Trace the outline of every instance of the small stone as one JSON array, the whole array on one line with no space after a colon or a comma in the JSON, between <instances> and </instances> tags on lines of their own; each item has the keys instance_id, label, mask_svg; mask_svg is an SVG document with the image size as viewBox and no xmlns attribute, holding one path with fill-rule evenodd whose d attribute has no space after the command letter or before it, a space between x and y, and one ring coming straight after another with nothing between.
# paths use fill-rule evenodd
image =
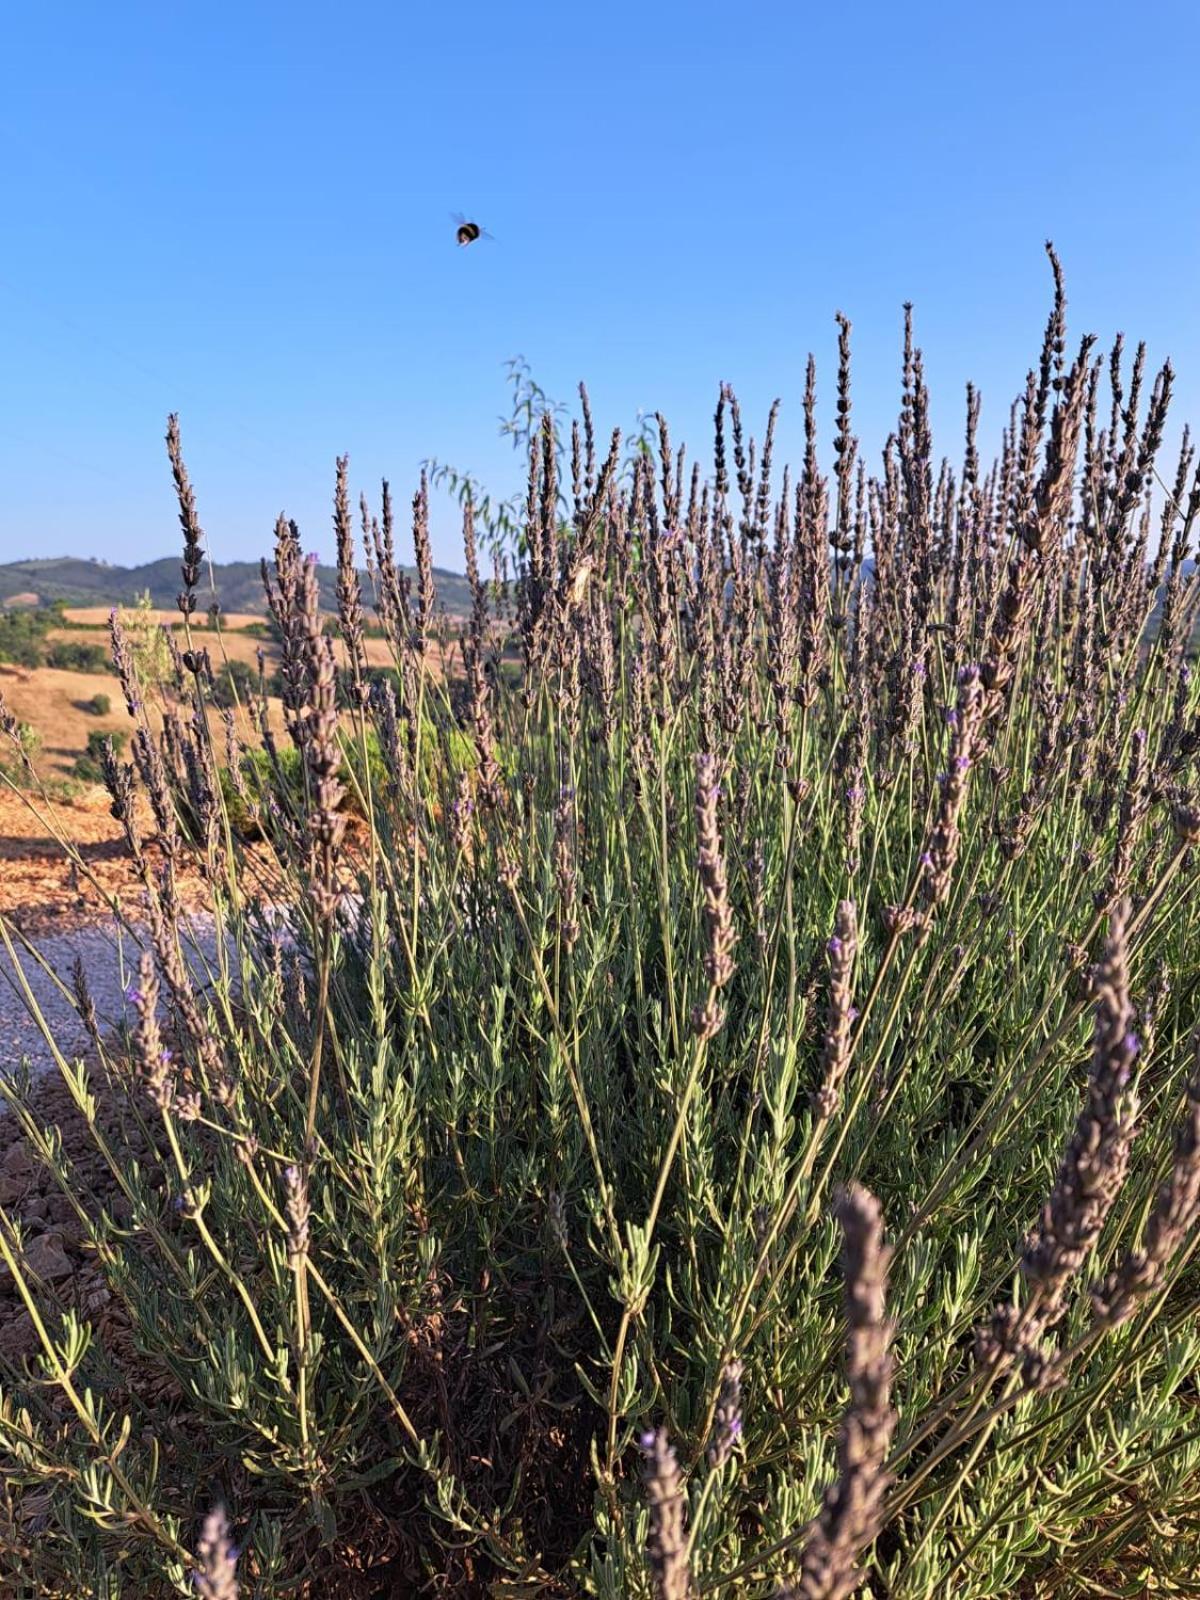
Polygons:
<instances>
[{"instance_id":1,"label":"small stone","mask_svg":"<svg viewBox=\"0 0 1200 1600\"><path fill-rule=\"evenodd\" d=\"M53 1232L46 1232L31 1240L25 1253L25 1264L30 1272L50 1283L71 1275L72 1266L64 1251L61 1236Z\"/></svg>"},{"instance_id":2,"label":"small stone","mask_svg":"<svg viewBox=\"0 0 1200 1600\"><path fill-rule=\"evenodd\" d=\"M34 1171L34 1163L28 1148L23 1140L18 1140L11 1145L0 1160L0 1172L11 1178L27 1178Z\"/></svg>"},{"instance_id":3,"label":"small stone","mask_svg":"<svg viewBox=\"0 0 1200 1600\"><path fill-rule=\"evenodd\" d=\"M87 1313L94 1315L100 1311L111 1302L112 1296L106 1285L99 1278L94 1278L89 1281L85 1292L82 1297L82 1302Z\"/></svg>"},{"instance_id":4,"label":"small stone","mask_svg":"<svg viewBox=\"0 0 1200 1600\"><path fill-rule=\"evenodd\" d=\"M16 1362L32 1352L37 1342L33 1323L27 1311L23 1307L12 1313L5 1307L5 1315L0 1316L0 1356Z\"/></svg>"}]
</instances>

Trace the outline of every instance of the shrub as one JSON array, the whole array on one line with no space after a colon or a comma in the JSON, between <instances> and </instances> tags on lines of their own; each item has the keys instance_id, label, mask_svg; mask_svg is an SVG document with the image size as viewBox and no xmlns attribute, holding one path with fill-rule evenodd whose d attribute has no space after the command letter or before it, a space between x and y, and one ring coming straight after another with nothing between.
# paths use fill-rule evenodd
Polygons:
<instances>
[{"instance_id":1,"label":"shrub","mask_svg":"<svg viewBox=\"0 0 1200 1600\"><path fill-rule=\"evenodd\" d=\"M47 609L38 608L0 611L0 662L31 669L41 665L44 657L46 632L55 622L57 614Z\"/></svg>"},{"instance_id":2,"label":"shrub","mask_svg":"<svg viewBox=\"0 0 1200 1600\"><path fill-rule=\"evenodd\" d=\"M34 762L42 746L42 736L30 723L16 720L7 710L2 697L0 697L0 726L5 738L5 746L0 751L0 775L19 785L24 785L34 777Z\"/></svg>"},{"instance_id":3,"label":"shrub","mask_svg":"<svg viewBox=\"0 0 1200 1600\"><path fill-rule=\"evenodd\" d=\"M109 695L101 692L91 697L85 704L85 708L90 714L103 717L107 717L111 712L111 699Z\"/></svg>"},{"instance_id":4,"label":"shrub","mask_svg":"<svg viewBox=\"0 0 1200 1600\"><path fill-rule=\"evenodd\" d=\"M103 765L106 746L111 743L114 755L118 758L122 756L128 744L129 735L123 731L117 730L107 733L95 731L89 733L84 754L77 758L72 767L72 776L80 782L97 783L104 781L104 769Z\"/></svg>"},{"instance_id":5,"label":"shrub","mask_svg":"<svg viewBox=\"0 0 1200 1600\"><path fill-rule=\"evenodd\" d=\"M260 674L256 668L241 660L231 659L214 666L214 683L212 687L212 700L220 709L231 708L238 704L247 704L260 693ZM262 686L269 693L277 693L279 686L272 675Z\"/></svg>"},{"instance_id":6,"label":"shrub","mask_svg":"<svg viewBox=\"0 0 1200 1600\"><path fill-rule=\"evenodd\" d=\"M167 685L173 676L173 665L168 632L157 620L151 595L147 589L132 606L120 606L116 613L117 626L126 643L129 653L127 672L131 672L138 698L144 698Z\"/></svg>"},{"instance_id":7,"label":"shrub","mask_svg":"<svg viewBox=\"0 0 1200 1600\"><path fill-rule=\"evenodd\" d=\"M192 1568L231 1591L230 1538L243 1594L444 1592L462 1595L849 1595L861 1576L889 1597L1183 1591L1196 1562L1200 1083L1197 1079L1197 686L1181 661L1197 590L1186 578L1190 457L1149 552L1142 497L1160 451L1168 384L1160 378L1119 443L1095 425L1090 342L1067 354L1060 301L998 468L980 469L973 397L961 475L935 470L920 355L907 344L901 417L878 482L859 474L850 421L849 327L842 324L833 476L808 455L794 489L773 489L770 436L750 446L732 390L720 390L713 478L692 488L661 424L661 462L597 462L585 416L573 522L558 518L553 439L532 439L532 514L517 592L518 681L488 670L506 638L481 589L462 643L471 762L456 760L449 694L424 651L435 612L424 498L416 499L417 586L407 595L386 548L374 552L395 672L343 712L299 540L283 525L274 570L291 750L230 751L229 784L264 837L249 846L229 826L205 697L166 727L159 761L146 723L133 753L159 825L161 863L142 850L125 777L113 781L151 914L124 1047L112 1038L63 1076L111 1171L117 1202L93 1200L19 1084L8 1091L31 1141L77 1203L112 1308L92 1330L37 1280L6 1217L0 1251L40 1320L41 1369L10 1373L0 1417L12 1528L39 1527L11 1547L9 1585L76 1596L120 1579L128 1593L187 1592ZM210 882L221 934L201 989L182 960L177 871L188 859ZM345 571L340 625L354 661L363 619ZM357 780L366 826L344 829L344 787ZM1152 649L1141 638L1160 587L1164 613ZM349 549L345 464L334 504ZM185 534L195 511L177 463Z\"/></svg>"},{"instance_id":8,"label":"shrub","mask_svg":"<svg viewBox=\"0 0 1200 1600\"><path fill-rule=\"evenodd\" d=\"M262 749L238 752L236 766L224 766L219 773L222 793L233 828L244 836L261 836L262 813L300 816L303 809L305 777L299 751L292 746L270 753ZM368 728L363 741L343 748L337 770L342 814L364 820L370 816L371 797L387 791L390 773L376 733ZM431 717L424 718L423 767L431 780L439 764L454 778L469 771L475 762L471 742L456 728L437 729Z\"/></svg>"},{"instance_id":9,"label":"shrub","mask_svg":"<svg viewBox=\"0 0 1200 1600\"><path fill-rule=\"evenodd\" d=\"M108 650L99 644L69 640L61 641L52 642L46 649L46 664L53 668L90 673L108 673L111 669L111 662Z\"/></svg>"}]
</instances>

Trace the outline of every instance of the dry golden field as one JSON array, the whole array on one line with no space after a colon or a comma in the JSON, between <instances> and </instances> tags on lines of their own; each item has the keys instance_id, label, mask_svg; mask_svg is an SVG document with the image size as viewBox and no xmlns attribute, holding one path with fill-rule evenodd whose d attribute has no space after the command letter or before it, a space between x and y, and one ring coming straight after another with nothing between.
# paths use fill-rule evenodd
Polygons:
<instances>
[{"instance_id":1,"label":"dry golden field","mask_svg":"<svg viewBox=\"0 0 1200 1600\"><path fill-rule=\"evenodd\" d=\"M46 777L67 777L74 762L85 750L89 734L128 731L129 723L119 685L113 673L88 673L44 667L23 670L0 665L0 691L14 716L37 730L42 742L35 762ZM99 716L84 709L85 704L99 693L107 694L113 707L108 716Z\"/></svg>"},{"instance_id":2,"label":"dry golden field","mask_svg":"<svg viewBox=\"0 0 1200 1600\"><path fill-rule=\"evenodd\" d=\"M42 777L56 782L70 778L76 760L84 753L90 735L128 732L131 727L117 678L112 671L86 672L48 667L22 668L0 663L0 691L14 716L36 729L42 741L35 762ZM264 620L251 614L232 613L222 619L219 630L206 626L206 618L192 624L192 636L197 647L207 649L216 672L226 660L256 669L261 649L268 676L278 668L278 649L270 636L246 630ZM48 644L60 642L98 646L109 654L108 611L102 607L68 609L65 614L72 626L48 631ZM386 640L368 637L364 643L369 666L385 666L392 660ZM182 648L184 641L179 613L163 611L152 614L162 626L169 628ZM451 652L432 642L427 659L433 670L444 671ZM97 694L109 696L111 712L100 717L86 707ZM270 700L272 727L282 728L280 703ZM339 665L345 660L340 638L333 640ZM244 715L239 714L239 730L244 736L249 732Z\"/></svg>"},{"instance_id":3,"label":"dry golden field","mask_svg":"<svg viewBox=\"0 0 1200 1600\"><path fill-rule=\"evenodd\" d=\"M88 607L65 607L63 614L67 621L77 626L107 628L112 608L101 605ZM221 631L239 631L264 620L261 614L232 612L221 616ZM152 611L146 614L159 625L175 628L180 624L180 614L175 608ZM206 617L202 613L193 623L193 632L211 633Z\"/></svg>"}]
</instances>

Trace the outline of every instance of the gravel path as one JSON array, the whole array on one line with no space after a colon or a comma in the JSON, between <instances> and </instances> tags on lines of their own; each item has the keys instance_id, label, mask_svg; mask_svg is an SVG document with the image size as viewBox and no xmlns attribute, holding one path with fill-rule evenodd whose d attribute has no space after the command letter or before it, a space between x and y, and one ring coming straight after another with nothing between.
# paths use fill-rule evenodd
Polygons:
<instances>
[{"instance_id":1,"label":"gravel path","mask_svg":"<svg viewBox=\"0 0 1200 1600\"><path fill-rule=\"evenodd\" d=\"M120 1021L125 1011L124 991L135 974L140 950L127 933L119 941L111 924L87 927L30 941L36 956L18 944L13 947L36 1001L62 1052L69 1058L85 1052L90 1044L69 997L75 958L81 959L102 1027L106 1031ZM0 941L0 1075L9 1072L25 1059L35 1075L52 1067L55 1062L23 993L21 981L4 946ZM194 916L190 923L190 948L185 940L185 954L195 975L215 957L216 941L210 916Z\"/></svg>"}]
</instances>

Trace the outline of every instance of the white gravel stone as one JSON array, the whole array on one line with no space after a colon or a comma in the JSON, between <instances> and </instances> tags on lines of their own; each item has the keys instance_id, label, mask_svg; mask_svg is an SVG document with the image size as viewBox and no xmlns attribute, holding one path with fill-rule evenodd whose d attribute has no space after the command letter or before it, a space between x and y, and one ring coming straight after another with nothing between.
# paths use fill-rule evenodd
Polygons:
<instances>
[{"instance_id":1,"label":"white gravel stone","mask_svg":"<svg viewBox=\"0 0 1200 1600\"><path fill-rule=\"evenodd\" d=\"M90 1043L73 1005L72 972L76 957L82 961L102 1030L107 1031L118 1025L127 1012L125 989L135 981L140 949L127 932L118 939L112 923L31 940L36 955L17 943L13 947L36 1003L62 1053L69 1059L87 1052ZM6 949L0 943L0 1075L13 1070L25 1060L35 1075L52 1067L55 1061ZM205 964L215 959L216 941L211 917L192 917L183 949L198 983L202 983Z\"/></svg>"}]
</instances>

